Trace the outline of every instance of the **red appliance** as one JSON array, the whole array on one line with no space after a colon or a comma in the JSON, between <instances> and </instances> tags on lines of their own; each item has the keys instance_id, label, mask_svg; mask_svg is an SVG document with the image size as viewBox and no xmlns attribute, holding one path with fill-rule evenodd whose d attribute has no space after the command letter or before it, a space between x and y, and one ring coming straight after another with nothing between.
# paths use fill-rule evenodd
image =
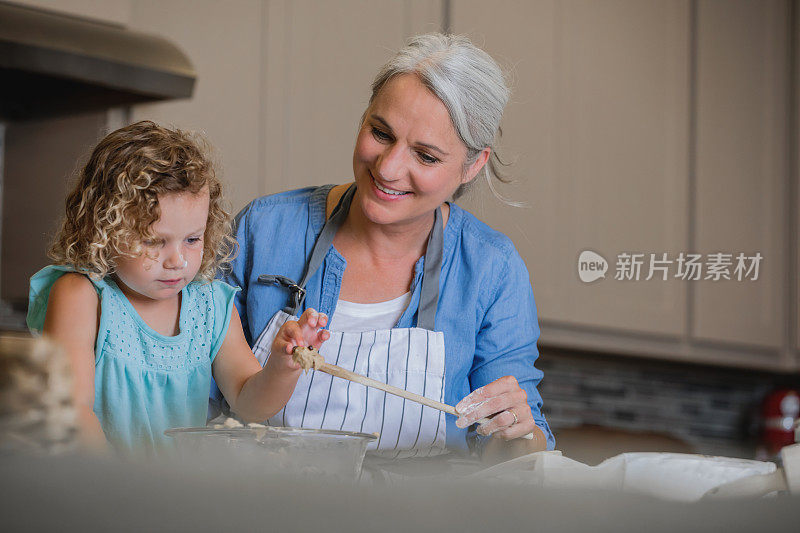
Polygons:
<instances>
[{"instance_id":1,"label":"red appliance","mask_svg":"<svg viewBox=\"0 0 800 533\"><path fill-rule=\"evenodd\" d=\"M762 427L760 443L771 456L778 454L782 448L795 443L794 426L800 416L800 392L792 389L779 389L769 394L763 401L761 413Z\"/></svg>"}]
</instances>

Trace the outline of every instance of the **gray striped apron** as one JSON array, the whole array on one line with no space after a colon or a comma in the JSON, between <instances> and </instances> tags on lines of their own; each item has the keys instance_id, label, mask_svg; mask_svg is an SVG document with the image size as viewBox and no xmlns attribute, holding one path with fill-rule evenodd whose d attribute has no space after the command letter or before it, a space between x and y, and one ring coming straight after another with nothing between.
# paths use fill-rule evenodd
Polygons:
<instances>
[{"instance_id":1,"label":"gray striped apron","mask_svg":"<svg viewBox=\"0 0 800 533\"><path fill-rule=\"evenodd\" d=\"M300 376L293 394L285 408L267 421L268 425L379 433L379 437L367 448L374 454L396 458L434 456L445 452L446 428L444 413L392 395L319 372L313 371ZM434 331L443 249L443 225L441 211L437 207L432 230L428 239L416 327L360 332L331 331L329 340L319 350L327 362L441 402L444 396L445 354L443 333ZM322 265L337 231L346 219L356 189L353 184L346 192L324 226L312 252L303 280L298 284L283 276L259 276L259 282L284 286L290 290L290 305L273 316L253 346L253 351L262 366L268 359L273 339L284 322L297 316L304 302L306 283Z\"/></svg>"}]
</instances>

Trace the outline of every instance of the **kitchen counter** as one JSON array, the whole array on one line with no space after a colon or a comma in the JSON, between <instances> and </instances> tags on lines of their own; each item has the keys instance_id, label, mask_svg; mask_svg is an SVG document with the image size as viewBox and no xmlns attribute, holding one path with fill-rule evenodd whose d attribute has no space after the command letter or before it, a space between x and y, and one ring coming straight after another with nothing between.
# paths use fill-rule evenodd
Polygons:
<instances>
[{"instance_id":1,"label":"kitchen counter","mask_svg":"<svg viewBox=\"0 0 800 533\"><path fill-rule=\"evenodd\" d=\"M605 491L556 491L445 477L380 486L324 483L301 478L255 475L251 472L226 470L220 467L157 463L141 464L82 457L42 458L9 455L0 457L0 513L5 531L194 531L372 531L530 531L655 532L718 531L788 531L800 524L800 498L785 496L756 500L712 502L688 504Z\"/></svg>"}]
</instances>

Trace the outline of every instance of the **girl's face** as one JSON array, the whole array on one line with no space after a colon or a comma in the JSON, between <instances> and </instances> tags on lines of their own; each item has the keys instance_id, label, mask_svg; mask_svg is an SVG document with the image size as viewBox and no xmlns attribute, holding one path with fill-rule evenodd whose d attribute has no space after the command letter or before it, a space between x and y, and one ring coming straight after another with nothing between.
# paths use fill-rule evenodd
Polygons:
<instances>
[{"instance_id":1,"label":"girl's face","mask_svg":"<svg viewBox=\"0 0 800 533\"><path fill-rule=\"evenodd\" d=\"M152 225L152 231L155 236L154 240L141 243L145 252L134 258L122 256L117 259L116 277L134 294L130 296L153 300L160 300L174 297L189 283L194 279L201 265L204 246L204 237L209 211L209 193L206 187L196 194L188 193L161 194L158 198L161 214L160 218Z\"/></svg>"},{"instance_id":2,"label":"girl's face","mask_svg":"<svg viewBox=\"0 0 800 533\"><path fill-rule=\"evenodd\" d=\"M408 74L397 76L389 80L376 96L367 111L356 141L353 159L354 174L358 189L357 197L367 219L376 224L398 224L411 223L428 216L454 193L458 186L471 180L483 166L489 153L488 148L464 171L467 149L457 134L445 105L421 83L417 76Z\"/></svg>"}]
</instances>

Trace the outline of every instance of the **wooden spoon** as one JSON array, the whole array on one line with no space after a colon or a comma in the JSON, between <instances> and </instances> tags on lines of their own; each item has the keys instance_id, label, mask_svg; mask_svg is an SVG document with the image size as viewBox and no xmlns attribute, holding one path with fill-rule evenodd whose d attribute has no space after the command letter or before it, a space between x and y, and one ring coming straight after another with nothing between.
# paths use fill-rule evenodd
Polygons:
<instances>
[{"instance_id":1,"label":"wooden spoon","mask_svg":"<svg viewBox=\"0 0 800 533\"><path fill-rule=\"evenodd\" d=\"M323 356L313 347L298 347L293 348L293 360L299 364L304 370L315 369L336 377L341 378L386 392L444 412L456 416L460 416L454 407L373 379L325 362Z\"/></svg>"}]
</instances>

